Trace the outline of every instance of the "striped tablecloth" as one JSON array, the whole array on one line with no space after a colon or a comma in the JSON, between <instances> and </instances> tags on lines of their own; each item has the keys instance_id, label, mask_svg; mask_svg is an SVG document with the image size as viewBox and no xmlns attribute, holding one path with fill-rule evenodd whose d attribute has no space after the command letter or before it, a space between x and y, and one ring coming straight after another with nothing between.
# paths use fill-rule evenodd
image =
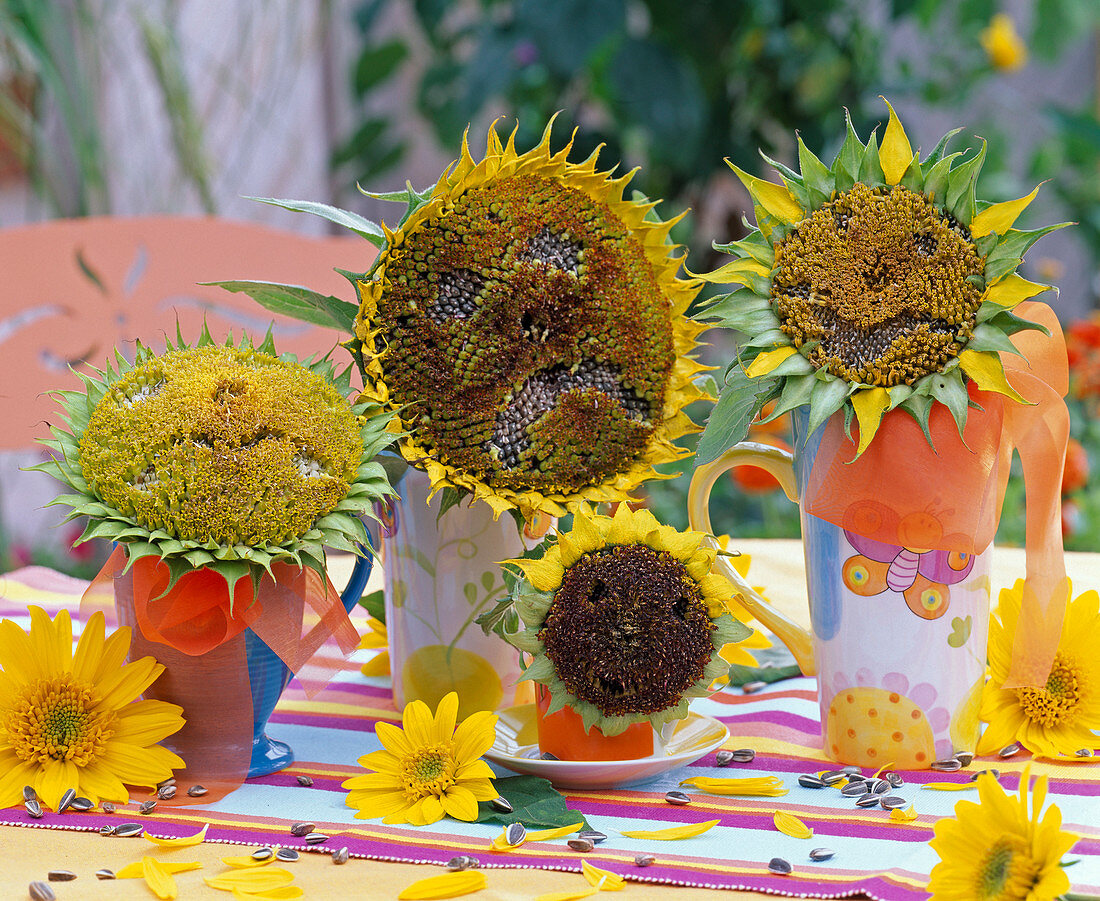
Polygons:
<instances>
[{"instance_id":1,"label":"striped tablecloth","mask_svg":"<svg viewBox=\"0 0 1100 901\"><path fill-rule=\"evenodd\" d=\"M976 798L976 792L937 792L919 788L929 781L966 782L969 774L903 773L907 783L895 792L913 803L920 817L910 823L892 823L881 809L858 809L836 791L800 788L797 775L831 767L820 751L818 712L813 679L794 679L749 696L730 690L693 705L695 711L721 719L731 730L730 748L751 747L757 752L754 762L717 769L713 754L684 769L631 788L591 792L567 791L569 804L610 837L584 859L635 880L702 887L750 889L802 897L844 897L862 892L876 899L926 898L924 887L937 858L927 845L936 819L950 815L959 798ZM475 854L485 867L527 867L579 871L581 858L561 841L528 844L507 854L489 852L489 840L500 832L500 825L462 823L447 819L426 828L401 827L354 819L339 784L357 769L356 758L381 746L372 731L376 720L398 721L387 679L366 679L358 670L366 652L358 652L325 691L309 701L293 682L275 713L268 734L291 744L299 759L291 769L251 781L216 804L157 812L142 821L153 835L186 836L209 822L208 840L253 845L276 843L306 849L305 842L288 835L294 821L313 821L331 840L308 850L319 853L346 846L354 857L439 864L458 854ZM1061 808L1066 828L1082 836L1069 855L1081 861L1069 871L1077 892L1100 893L1100 765L1056 766L1019 757L996 763L1004 788L1015 791L1024 766L1051 777L1050 799ZM0 614L29 627L26 605L36 603L52 612L66 606L75 613L84 583L33 566L0 578ZM779 798L727 798L695 793L689 806L673 807L663 795L688 776L780 776L791 791ZM120 820L94 812L46 816L33 822L18 808L0 811L1 824L91 830ZM721 822L702 836L675 843L623 838L620 832L711 820ZM772 819L777 809L798 815L816 834L807 841L778 833ZM767 861L778 855L794 865L789 877L769 873ZM837 852L829 862L810 862L809 850L825 846ZM639 851L656 855L655 865L639 870L632 861ZM298 775L310 775L313 786L300 786Z\"/></svg>"}]
</instances>

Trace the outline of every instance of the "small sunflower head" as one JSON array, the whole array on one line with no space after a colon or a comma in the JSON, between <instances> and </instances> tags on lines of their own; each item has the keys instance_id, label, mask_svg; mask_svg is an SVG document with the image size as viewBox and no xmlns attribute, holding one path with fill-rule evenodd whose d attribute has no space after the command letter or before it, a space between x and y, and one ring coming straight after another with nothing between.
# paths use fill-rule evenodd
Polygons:
<instances>
[{"instance_id":1,"label":"small sunflower head","mask_svg":"<svg viewBox=\"0 0 1100 901\"><path fill-rule=\"evenodd\" d=\"M431 474L434 488L457 487L489 502L497 513L514 507L529 517L540 511L557 514L575 500L616 500L653 472L652 465L681 457L671 440L692 428L680 409L699 395L691 378L701 368L689 358L700 328L684 317L698 286L675 278L679 263L667 238L672 224L651 216L653 204L622 199L628 179L596 170L596 154L580 165L565 162L572 145L552 154L549 126L539 147L518 155L511 137L504 146L490 128L485 158L475 165L464 142L460 161L387 239L370 279L361 282L356 334L361 343L369 391L393 409L408 434L401 444L405 458Z\"/></svg>"},{"instance_id":2,"label":"small sunflower head","mask_svg":"<svg viewBox=\"0 0 1100 901\"><path fill-rule=\"evenodd\" d=\"M524 574L513 593L514 604L525 629L509 639L535 657L524 677L549 687L552 712L568 705L581 714L587 729L596 724L608 735L618 734L633 723L649 720L655 726L686 715L690 699L704 695L712 681L725 673L726 665L718 653L726 644L746 638L751 632L731 617L724 604L734 592L729 583L711 572L716 552L703 544L703 533L681 532L658 524L648 511L633 512L623 503L613 518L577 512L573 531L562 533L541 559L508 561Z\"/></svg>"},{"instance_id":3,"label":"small sunflower head","mask_svg":"<svg viewBox=\"0 0 1100 901\"><path fill-rule=\"evenodd\" d=\"M727 391L752 394L755 411L778 398L775 416L804 405L810 408L808 435L839 409L858 418L860 454L872 440L884 412L901 406L926 429L933 400L949 408L961 434L969 407L967 383L1022 401L1005 376L999 353L1013 348L1007 337L1024 328L1043 328L1010 312L1015 305L1047 289L1014 274L1025 251L1039 238L1064 224L1024 232L1012 226L1039 189L1018 200L992 205L976 200L975 184L986 152L984 144L976 154L946 153L950 133L922 160L912 147L892 107L881 147L874 133L864 144L848 123L848 137L831 166L826 166L799 140L800 173L776 164L783 184L761 180L733 167L752 195L759 228L745 239L721 247L736 258L703 279L739 287L715 299L702 315L716 325L732 328L747 335L739 364L727 381ZM707 444L709 460L745 436L738 434Z\"/></svg>"}]
</instances>

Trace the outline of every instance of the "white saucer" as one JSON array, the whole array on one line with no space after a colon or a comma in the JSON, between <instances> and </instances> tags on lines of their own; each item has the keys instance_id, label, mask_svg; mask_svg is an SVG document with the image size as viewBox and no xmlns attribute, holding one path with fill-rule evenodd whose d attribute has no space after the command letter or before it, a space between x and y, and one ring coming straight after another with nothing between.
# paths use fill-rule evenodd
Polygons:
<instances>
[{"instance_id":1,"label":"white saucer","mask_svg":"<svg viewBox=\"0 0 1100 901\"><path fill-rule=\"evenodd\" d=\"M663 754L629 760L593 761L539 760L534 704L527 704L499 710L495 744L483 756L489 760L516 772L546 778L559 788L586 789L613 788L650 778L694 762L722 745L730 737L727 727L712 717L691 713L679 723Z\"/></svg>"}]
</instances>

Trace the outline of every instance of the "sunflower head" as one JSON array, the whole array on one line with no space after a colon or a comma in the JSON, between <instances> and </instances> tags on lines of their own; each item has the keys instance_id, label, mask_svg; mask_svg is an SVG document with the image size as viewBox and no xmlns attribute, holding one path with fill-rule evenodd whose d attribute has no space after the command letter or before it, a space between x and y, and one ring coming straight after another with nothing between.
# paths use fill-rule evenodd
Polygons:
<instances>
[{"instance_id":1,"label":"sunflower head","mask_svg":"<svg viewBox=\"0 0 1100 901\"><path fill-rule=\"evenodd\" d=\"M741 331L748 337L725 389L750 399L751 415L775 399L774 417L801 406L809 406L808 435L839 409L859 420L859 453L869 445L885 412L901 406L926 428L933 401L946 405L962 433L969 404L967 383L1022 400L1007 381L999 354L1015 350L1007 336L1035 325L1011 313L1014 305L1047 289L1014 274L1026 250L1039 238L1065 224L1025 232L1012 226L1039 189L1018 200L992 205L976 200L976 181L985 156L985 144L976 154L946 153L952 131L923 160L913 149L892 107L881 147L874 133L864 144L848 122L848 136L832 165L827 167L799 140L800 173L776 163L782 185L758 179L731 165L751 194L759 227L742 240L718 247L735 258L704 279L738 287L714 300L701 315L716 325ZM725 435L715 454L744 437Z\"/></svg>"},{"instance_id":2,"label":"sunflower head","mask_svg":"<svg viewBox=\"0 0 1100 901\"><path fill-rule=\"evenodd\" d=\"M454 488L489 502L496 513L515 508L528 518L540 511L560 516L568 504L622 499L644 479L657 476L654 465L683 457L672 440L694 428L681 409L700 395L691 378L703 368L690 357L701 328L684 316L699 284L676 278L680 261L667 237L674 221L659 221L650 202L623 199L632 172L618 178L596 168L596 154L578 165L566 161L573 142L552 153L549 125L538 147L518 154L512 134L504 144L490 127L484 159L475 163L464 139L461 157L427 195L409 195L410 209L395 232L384 228L385 242L369 278L359 281L360 305L355 327L368 393L396 413L395 424L406 432L400 446L405 459L430 474L433 489Z\"/></svg>"},{"instance_id":3,"label":"sunflower head","mask_svg":"<svg viewBox=\"0 0 1100 901\"><path fill-rule=\"evenodd\" d=\"M159 356L139 344L134 364L116 354L116 364L83 379L88 390L61 395L71 433L55 428L55 460L41 466L78 492L58 499L91 520L82 538L100 537L125 543L130 563L145 556L161 557L170 566L173 582L187 570L208 567L221 571L231 586L247 573L257 582L273 561L324 568L323 545L352 549L367 540L359 517L391 489L381 467L369 459L389 441L388 416L369 403L352 407L343 396L347 386L324 360L307 365L276 355L269 339L256 349L248 339L218 347L205 331L193 348L180 341Z\"/></svg>"},{"instance_id":4,"label":"sunflower head","mask_svg":"<svg viewBox=\"0 0 1100 901\"><path fill-rule=\"evenodd\" d=\"M597 724L606 735L618 735L631 724L648 720L656 726L687 715L689 700L705 695L710 684L726 672L727 665L719 653L726 645L747 638L752 632L728 613L726 603L734 591L727 581L711 572L716 552L704 544L704 533L682 532L661 524L647 511L632 512L627 504L620 504L613 518L577 511L572 530L560 533L541 558L507 561L521 573L511 596L523 630L505 637L534 657L523 678L546 685L551 695L550 714L568 705L582 716L586 730Z\"/></svg>"}]
</instances>

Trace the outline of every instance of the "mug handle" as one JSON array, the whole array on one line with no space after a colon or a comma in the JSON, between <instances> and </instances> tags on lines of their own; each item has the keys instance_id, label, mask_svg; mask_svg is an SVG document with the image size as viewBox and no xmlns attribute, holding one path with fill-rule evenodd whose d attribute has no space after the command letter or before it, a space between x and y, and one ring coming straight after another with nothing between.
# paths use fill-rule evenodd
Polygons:
<instances>
[{"instance_id":1,"label":"mug handle","mask_svg":"<svg viewBox=\"0 0 1100 901\"><path fill-rule=\"evenodd\" d=\"M780 448L755 442L740 442L712 463L697 468L690 483L688 495L689 524L692 529L714 535L709 513L709 500L712 487L721 475L738 465L752 465L760 467L776 478L788 498L797 503L797 489L792 454ZM719 555L715 561L721 573L735 586L743 606L789 648L804 676L816 675L811 633L774 608L750 586L725 556ZM716 548L720 547L713 538L708 538L709 545Z\"/></svg>"}]
</instances>

